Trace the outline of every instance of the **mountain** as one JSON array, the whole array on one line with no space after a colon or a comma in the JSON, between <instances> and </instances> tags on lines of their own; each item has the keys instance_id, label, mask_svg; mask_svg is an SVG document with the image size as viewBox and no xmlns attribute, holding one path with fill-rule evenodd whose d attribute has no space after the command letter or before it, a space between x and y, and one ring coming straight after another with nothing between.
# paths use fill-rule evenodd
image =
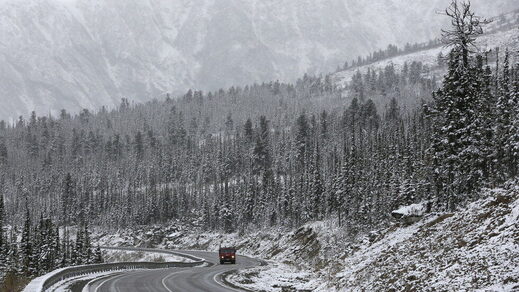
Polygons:
<instances>
[{"instance_id":1,"label":"mountain","mask_svg":"<svg viewBox=\"0 0 519 292\"><path fill-rule=\"evenodd\" d=\"M55 113L63 108L73 112L83 108L94 109L104 105L111 107L117 105L122 97L137 101L145 101L169 92L177 94L192 87L206 90L278 79L290 82L306 73L328 72L346 60L392 43L401 44L434 38L446 19L436 13L449 4L448 0L423 1L401 0L356 1L352 0L286 0L282 1L230 0L171 1L159 0L45 0L0 0L0 103L0 119L15 118L35 110L40 114ZM495 15L519 6L515 0L479 1L473 1L477 11L483 11L485 15Z\"/></svg>"}]
</instances>

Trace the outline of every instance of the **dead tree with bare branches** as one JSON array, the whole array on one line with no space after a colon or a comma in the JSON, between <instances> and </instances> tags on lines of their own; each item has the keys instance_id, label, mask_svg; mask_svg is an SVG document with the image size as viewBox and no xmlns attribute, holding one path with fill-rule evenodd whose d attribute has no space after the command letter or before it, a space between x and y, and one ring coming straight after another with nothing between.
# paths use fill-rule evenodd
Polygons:
<instances>
[{"instance_id":1,"label":"dead tree with bare branches","mask_svg":"<svg viewBox=\"0 0 519 292\"><path fill-rule=\"evenodd\" d=\"M483 33L483 26L489 23L490 21L475 15L475 13L471 11L471 5L470 1L459 2L458 0L453 0L450 6L445 10L443 14L451 18L451 23L452 27L449 29L442 30L442 41L447 47L452 47L452 51L459 59L461 56L462 63L457 65L462 65L464 69L467 68L469 60L469 54L474 52L476 48L475 43L476 38Z\"/></svg>"}]
</instances>

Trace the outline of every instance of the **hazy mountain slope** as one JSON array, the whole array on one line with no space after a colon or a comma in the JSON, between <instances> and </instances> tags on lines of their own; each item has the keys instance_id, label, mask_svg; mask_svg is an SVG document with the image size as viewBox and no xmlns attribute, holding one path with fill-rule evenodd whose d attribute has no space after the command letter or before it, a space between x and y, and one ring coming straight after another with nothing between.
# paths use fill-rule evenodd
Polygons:
<instances>
[{"instance_id":1,"label":"hazy mountain slope","mask_svg":"<svg viewBox=\"0 0 519 292\"><path fill-rule=\"evenodd\" d=\"M396 70L401 70L406 62L409 66L414 61L421 62L429 68L434 75L440 80L445 72L446 68L438 68L438 56L440 52L446 57L449 52L449 47L440 46L429 49L422 50L385 59L366 65L352 67L346 70L340 71L332 74L333 79L339 87L346 87L351 80L354 74L359 70L364 75L368 69L383 70L388 64L393 64ZM517 54L515 54L519 49L519 27L515 26L509 29L483 35L477 39L477 45L481 51L485 51L492 50L499 46L500 50L500 56L503 57L506 47L511 53L511 63L519 61ZM519 15L519 12L513 15Z\"/></svg>"},{"instance_id":2,"label":"hazy mountain slope","mask_svg":"<svg viewBox=\"0 0 519 292\"><path fill-rule=\"evenodd\" d=\"M140 102L167 92L179 92L193 86L204 90L276 79L292 80L307 72L328 72L344 61L392 43L400 44L411 41L422 41L435 36L444 21L436 12L448 4L449 0L421 1L402 0L398 1L310 0L261 1L253 0L202 0L198 1L176 0L116 0L112 1L90 0L1 0L0 5L0 100L0 118L9 118L35 110L41 113L65 109L95 108L103 105L114 106L123 96ZM478 1L474 5L489 16L519 6L514 0Z\"/></svg>"}]
</instances>

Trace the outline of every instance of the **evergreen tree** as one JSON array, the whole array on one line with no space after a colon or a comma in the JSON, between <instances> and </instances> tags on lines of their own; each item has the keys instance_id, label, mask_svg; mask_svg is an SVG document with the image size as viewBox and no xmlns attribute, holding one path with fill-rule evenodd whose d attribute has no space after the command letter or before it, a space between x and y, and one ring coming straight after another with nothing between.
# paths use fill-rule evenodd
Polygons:
<instances>
[{"instance_id":1,"label":"evergreen tree","mask_svg":"<svg viewBox=\"0 0 519 292\"><path fill-rule=\"evenodd\" d=\"M70 241L69 230L65 226L64 231L64 233L61 244L61 250L60 267L65 267L69 265L70 264L74 264L73 260L72 259L72 251Z\"/></svg>"},{"instance_id":2,"label":"evergreen tree","mask_svg":"<svg viewBox=\"0 0 519 292\"><path fill-rule=\"evenodd\" d=\"M249 117L246 122L244 126L244 133L246 140L246 141L250 143L253 139L253 128L251 119Z\"/></svg>"},{"instance_id":3,"label":"evergreen tree","mask_svg":"<svg viewBox=\"0 0 519 292\"><path fill-rule=\"evenodd\" d=\"M9 250L9 246L7 243L4 233L4 218L5 214L4 205L4 198L2 194L0 192L0 272L5 271L8 266L7 265L7 261Z\"/></svg>"},{"instance_id":4,"label":"evergreen tree","mask_svg":"<svg viewBox=\"0 0 519 292\"><path fill-rule=\"evenodd\" d=\"M486 149L488 136L480 131L486 126L485 117L489 112L483 108L489 101L489 96L481 94L483 88L482 79L482 61L469 63L470 49L475 37L482 32L479 20L470 10L470 4L463 3L460 5L455 0L445 12L452 20L453 30L444 31L444 41L453 47L450 53L449 68L442 87L433 96L434 100L433 109L430 113L433 118L434 132L434 138L431 150L435 167L435 177L439 203L452 210L461 201L466 199L462 196L471 193L481 187L482 178L486 176L486 159L488 149Z\"/></svg>"},{"instance_id":5,"label":"evergreen tree","mask_svg":"<svg viewBox=\"0 0 519 292\"><path fill-rule=\"evenodd\" d=\"M8 149L5 143L4 139L0 138L0 166L7 164L8 160Z\"/></svg>"},{"instance_id":6,"label":"evergreen tree","mask_svg":"<svg viewBox=\"0 0 519 292\"><path fill-rule=\"evenodd\" d=\"M305 113L303 113L296 119L296 134L295 136L296 158L298 166L298 169L303 170L305 167L307 158L307 154L309 151L309 143L310 131L308 121Z\"/></svg>"},{"instance_id":7,"label":"evergreen tree","mask_svg":"<svg viewBox=\"0 0 519 292\"><path fill-rule=\"evenodd\" d=\"M134 139L134 149L137 160L141 160L143 158L144 154L144 147L142 135L140 131L137 131L137 132Z\"/></svg>"},{"instance_id":8,"label":"evergreen tree","mask_svg":"<svg viewBox=\"0 0 519 292\"><path fill-rule=\"evenodd\" d=\"M99 244L96 247L94 255L94 259L93 263L95 264L99 264L104 262L102 255L102 252L100 247Z\"/></svg>"},{"instance_id":9,"label":"evergreen tree","mask_svg":"<svg viewBox=\"0 0 519 292\"><path fill-rule=\"evenodd\" d=\"M321 162L318 144L315 149L313 157L313 161L311 169L311 176L310 199L309 203L311 207L310 210L312 220L320 220L322 217L322 209L323 201L325 201L325 192L321 174Z\"/></svg>"},{"instance_id":10,"label":"evergreen tree","mask_svg":"<svg viewBox=\"0 0 519 292\"><path fill-rule=\"evenodd\" d=\"M71 222L72 208L72 203L75 197L75 187L74 182L70 173L67 173L63 182L62 190L61 195L61 222L66 224Z\"/></svg>"},{"instance_id":11,"label":"evergreen tree","mask_svg":"<svg viewBox=\"0 0 519 292\"><path fill-rule=\"evenodd\" d=\"M84 243L83 241L82 259L82 263L84 264L88 264L93 263L94 260L93 253L90 236L90 232L88 228L88 224L84 223L83 226L83 237Z\"/></svg>"},{"instance_id":12,"label":"evergreen tree","mask_svg":"<svg viewBox=\"0 0 519 292\"><path fill-rule=\"evenodd\" d=\"M514 70L515 72L515 77L512 84L510 92L508 92L509 96L509 105L511 109L510 120L508 131L508 135L505 143L505 147L508 151L508 164L509 172L511 177L515 177L518 175L519 159L519 63L517 63Z\"/></svg>"},{"instance_id":13,"label":"evergreen tree","mask_svg":"<svg viewBox=\"0 0 519 292\"><path fill-rule=\"evenodd\" d=\"M23 226L22 235L20 243L20 256L19 254L20 262L20 268L19 272L23 275L28 276L32 276L37 274L35 268L35 264L33 250L33 246L32 242L33 240L31 230L31 217L29 211L28 202L26 202L26 206L25 219Z\"/></svg>"}]
</instances>

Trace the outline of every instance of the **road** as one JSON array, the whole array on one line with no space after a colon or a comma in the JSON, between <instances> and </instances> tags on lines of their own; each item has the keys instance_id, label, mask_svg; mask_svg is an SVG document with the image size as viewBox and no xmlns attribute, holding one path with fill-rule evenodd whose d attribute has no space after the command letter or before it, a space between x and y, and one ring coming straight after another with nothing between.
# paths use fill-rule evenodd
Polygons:
<instances>
[{"instance_id":1,"label":"road","mask_svg":"<svg viewBox=\"0 0 519 292\"><path fill-rule=\"evenodd\" d=\"M207 266L190 268L174 268L158 270L144 270L132 271L103 278L95 281L89 287L89 291L94 292L142 292L146 291L153 292L217 292L244 291L227 286L222 282L221 275L226 272L237 269L244 269L261 265L261 261L254 259L238 255L236 265L227 264L223 265L218 264L218 255L216 252L194 251L181 251L183 253L205 259L211 265Z\"/></svg>"}]
</instances>

